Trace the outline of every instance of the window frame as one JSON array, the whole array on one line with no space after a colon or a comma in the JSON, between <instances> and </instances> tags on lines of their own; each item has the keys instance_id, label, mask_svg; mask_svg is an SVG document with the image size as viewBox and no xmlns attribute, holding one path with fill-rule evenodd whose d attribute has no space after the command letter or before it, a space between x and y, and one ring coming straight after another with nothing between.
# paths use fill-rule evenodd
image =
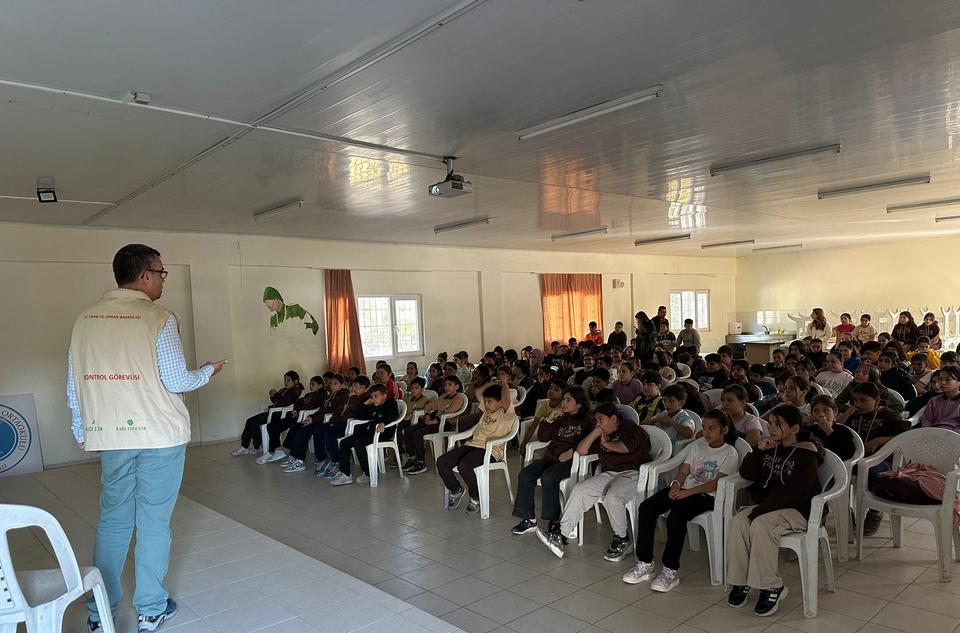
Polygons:
<instances>
[{"instance_id":1,"label":"window frame","mask_svg":"<svg viewBox=\"0 0 960 633\"><path fill-rule=\"evenodd\" d=\"M415 358L424 356L426 345L424 333L422 295L418 294L364 294L355 296L359 315L359 300L364 299L379 299L388 298L390 307L389 311L391 339L391 354L386 356L380 355L369 355L364 351L364 360L377 359L381 360ZM398 327L396 321L396 301L408 301L415 300L417 315L417 333L419 349L415 351L405 352L398 352Z\"/></svg>"},{"instance_id":2,"label":"window frame","mask_svg":"<svg viewBox=\"0 0 960 633\"><path fill-rule=\"evenodd\" d=\"M668 306L672 304L672 297L675 293L680 295L681 306L680 310L681 314L680 320L675 324L671 318L671 331L679 331L683 329L683 293L694 293L693 303L694 323L694 329L700 332L710 332L712 328L712 314L711 293L709 289L696 289L686 288L684 289L671 289L668 294ZM701 294L706 296L707 311L708 323L707 327L701 327L699 322L698 313L698 300Z\"/></svg>"}]
</instances>

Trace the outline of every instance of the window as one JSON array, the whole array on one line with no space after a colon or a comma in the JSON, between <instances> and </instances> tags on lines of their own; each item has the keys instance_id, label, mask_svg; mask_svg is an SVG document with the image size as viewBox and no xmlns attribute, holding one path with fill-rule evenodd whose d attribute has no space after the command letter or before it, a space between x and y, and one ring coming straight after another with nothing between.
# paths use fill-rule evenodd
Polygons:
<instances>
[{"instance_id":1,"label":"window","mask_svg":"<svg viewBox=\"0 0 960 633\"><path fill-rule=\"evenodd\" d=\"M670 292L670 323L673 330L681 329L685 320L689 318L693 320L695 329L706 331L710 330L710 301L709 290L678 290Z\"/></svg>"},{"instance_id":2,"label":"window","mask_svg":"<svg viewBox=\"0 0 960 633\"><path fill-rule=\"evenodd\" d=\"M421 309L419 296L402 295L404 296L357 296L357 305L360 334L365 358L389 358L409 356L419 356L423 354L423 347Z\"/></svg>"}]
</instances>

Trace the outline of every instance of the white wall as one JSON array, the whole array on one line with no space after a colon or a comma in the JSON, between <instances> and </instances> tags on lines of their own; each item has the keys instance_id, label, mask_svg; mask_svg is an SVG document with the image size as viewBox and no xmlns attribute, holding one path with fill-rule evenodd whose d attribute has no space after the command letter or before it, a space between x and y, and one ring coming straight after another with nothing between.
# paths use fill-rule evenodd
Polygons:
<instances>
[{"instance_id":1,"label":"white wall","mask_svg":"<svg viewBox=\"0 0 960 633\"><path fill-rule=\"evenodd\" d=\"M692 282L711 290L713 322L724 329L728 314L734 311L736 260L732 258L691 258L642 255L460 249L221 235L124 231L0 224L0 290L9 303L0 330L0 393L37 393L45 465L51 465L83 458L73 444L64 394L65 354L75 313L113 285L108 264L117 248L131 242L149 243L160 251L170 275L162 302L182 315L186 354L190 362L230 358L225 371L188 401L199 425L193 438L208 442L237 437L242 421L262 406L264 391L291 366L307 377L324 369L324 332L314 337L297 328L269 331L269 315L260 301L264 285L276 286L287 299L301 304L323 322L323 268L352 268L356 293L420 294L423 298L426 355L415 360L433 359L438 351L465 349L474 357L497 344L517 348L542 341L538 272L590 272L604 274L605 288L611 274L627 282L623 292L605 297L605 321L629 320L632 310L666 304L669 290ZM707 334L707 346L722 338Z\"/></svg>"}]
</instances>

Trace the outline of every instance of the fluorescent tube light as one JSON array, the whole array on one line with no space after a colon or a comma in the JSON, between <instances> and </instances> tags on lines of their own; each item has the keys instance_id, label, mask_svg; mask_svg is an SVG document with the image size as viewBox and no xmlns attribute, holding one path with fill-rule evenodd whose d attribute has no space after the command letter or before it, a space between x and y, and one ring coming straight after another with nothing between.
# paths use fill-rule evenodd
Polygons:
<instances>
[{"instance_id":1,"label":"fluorescent tube light","mask_svg":"<svg viewBox=\"0 0 960 633\"><path fill-rule=\"evenodd\" d=\"M840 153L842 148L841 144L835 143L791 150L781 153L764 155L730 162L713 164L710 169L711 176L715 176L721 173L752 167L766 163L823 153Z\"/></svg>"},{"instance_id":2,"label":"fluorescent tube light","mask_svg":"<svg viewBox=\"0 0 960 633\"><path fill-rule=\"evenodd\" d=\"M960 198L953 198L951 199L945 199L899 205L887 206L886 211L890 213L915 210L919 210L938 207L960 205Z\"/></svg>"},{"instance_id":3,"label":"fluorescent tube light","mask_svg":"<svg viewBox=\"0 0 960 633\"><path fill-rule=\"evenodd\" d=\"M685 234L675 235L656 238L636 240L635 242L635 246L639 246L670 242L691 239L691 233L687 233Z\"/></svg>"},{"instance_id":4,"label":"fluorescent tube light","mask_svg":"<svg viewBox=\"0 0 960 633\"><path fill-rule=\"evenodd\" d=\"M765 252L788 249L795 248L803 248L803 243L795 243L797 244L792 244L776 246L764 247L752 249L754 253Z\"/></svg>"},{"instance_id":5,"label":"fluorescent tube light","mask_svg":"<svg viewBox=\"0 0 960 633\"><path fill-rule=\"evenodd\" d=\"M602 226L573 232L555 234L551 235L551 240L555 241L578 238L595 234L608 234L608 228L607 224Z\"/></svg>"},{"instance_id":6,"label":"fluorescent tube light","mask_svg":"<svg viewBox=\"0 0 960 633\"><path fill-rule=\"evenodd\" d=\"M955 215L951 216L946 216L936 217L934 221L938 223L942 222L956 220L960 220L960 215Z\"/></svg>"},{"instance_id":7,"label":"fluorescent tube light","mask_svg":"<svg viewBox=\"0 0 960 633\"><path fill-rule=\"evenodd\" d=\"M58 203L82 204L86 204L102 206L109 206L115 204L112 202L108 202L88 200L64 199L57 198ZM35 196L0 195L0 199L19 200L37 202L39 197Z\"/></svg>"},{"instance_id":8,"label":"fluorescent tube light","mask_svg":"<svg viewBox=\"0 0 960 633\"><path fill-rule=\"evenodd\" d=\"M466 220L460 220L442 224L434 225L434 234L440 234L458 230L481 224L489 224L491 219L492 219L490 215Z\"/></svg>"},{"instance_id":9,"label":"fluorescent tube light","mask_svg":"<svg viewBox=\"0 0 960 633\"><path fill-rule=\"evenodd\" d=\"M295 208L303 208L303 198L296 197L257 211L253 212L253 218L255 222L260 222Z\"/></svg>"},{"instance_id":10,"label":"fluorescent tube light","mask_svg":"<svg viewBox=\"0 0 960 633\"><path fill-rule=\"evenodd\" d=\"M524 128L517 132L518 140L521 141L554 131L572 125L639 104L657 98L662 94L663 87L660 83L644 90L615 99L603 102L554 118L542 123Z\"/></svg>"},{"instance_id":11,"label":"fluorescent tube light","mask_svg":"<svg viewBox=\"0 0 960 633\"><path fill-rule=\"evenodd\" d=\"M839 196L852 194L863 193L892 188L922 184L927 184L931 182L930 174L926 173L887 181L881 181L852 186L829 189L822 189L817 192L818 199L822 199Z\"/></svg>"},{"instance_id":12,"label":"fluorescent tube light","mask_svg":"<svg viewBox=\"0 0 960 633\"><path fill-rule=\"evenodd\" d=\"M701 249L707 249L741 245L754 244L756 240L754 239L747 239L745 240L740 240L725 242L705 244L701 244Z\"/></svg>"}]
</instances>

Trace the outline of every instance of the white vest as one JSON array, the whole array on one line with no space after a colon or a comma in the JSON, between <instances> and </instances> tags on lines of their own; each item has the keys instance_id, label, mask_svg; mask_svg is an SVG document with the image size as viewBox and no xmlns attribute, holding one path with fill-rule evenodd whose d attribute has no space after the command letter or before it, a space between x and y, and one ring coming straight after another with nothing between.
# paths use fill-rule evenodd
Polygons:
<instances>
[{"instance_id":1,"label":"white vest","mask_svg":"<svg viewBox=\"0 0 960 633\"><path fill-rule=\"evenodd\" d=\"M156 350L156 339L172 312L153 302L142 292L122 288L107 291L98 303L81 312L75 323L70 348L73 361L73 372L84 429L86 451L129 449L165 448L187 443L190 438L190 417L181 395L168 392L160 379Z\"/></svg>"}]
</instances>

